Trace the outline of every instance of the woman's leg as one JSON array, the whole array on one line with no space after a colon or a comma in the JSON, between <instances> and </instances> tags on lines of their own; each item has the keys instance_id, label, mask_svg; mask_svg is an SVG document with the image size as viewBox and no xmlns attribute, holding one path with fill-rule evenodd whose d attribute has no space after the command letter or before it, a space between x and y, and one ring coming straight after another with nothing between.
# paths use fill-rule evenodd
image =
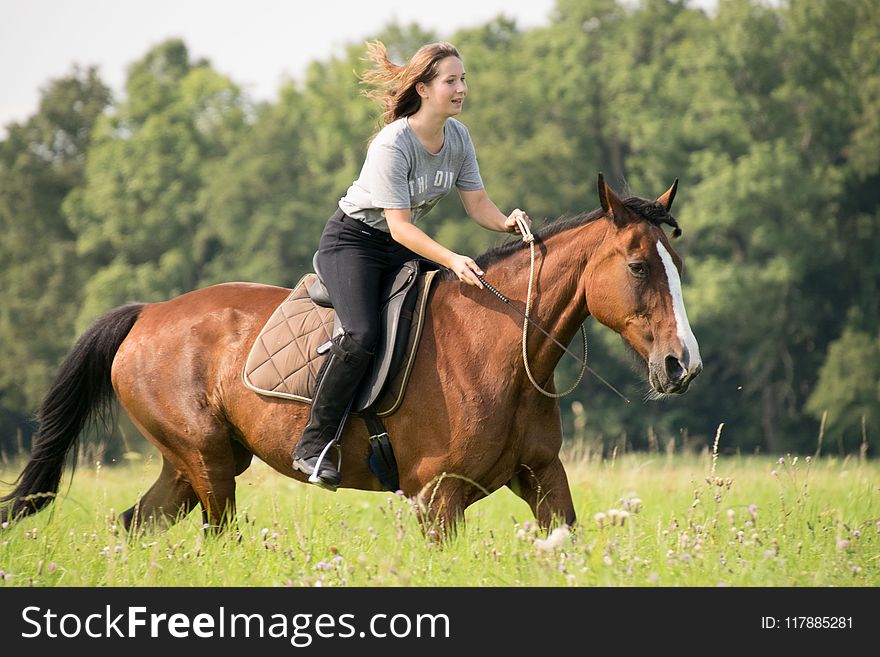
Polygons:
<instances>
[{"instance_id":1,"label":"woman's leg","mask_svg":"<svg viewBox=\"0 0 880 657\"><path fill-rule=\"evenodd\" d=\"M354 225L332 218L325 228L319 247L318 262L322 277L345 332L333 338L329 354L318 374L310 419L293 453L293 467L311 476L309 481L334 491L341 479L333 454L327 455L328 449L337 437L379 338L380 331L379 298L381 281L387 267L388 255L387 245L380 241L381 235L371 239Z\"/></svg>"}]
</instances>

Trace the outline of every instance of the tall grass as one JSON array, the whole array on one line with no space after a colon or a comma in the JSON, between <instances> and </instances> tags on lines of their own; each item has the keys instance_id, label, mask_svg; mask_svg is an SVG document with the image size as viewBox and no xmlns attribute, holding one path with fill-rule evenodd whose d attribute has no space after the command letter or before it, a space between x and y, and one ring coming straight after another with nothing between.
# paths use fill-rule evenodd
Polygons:
<instances>
[{"instance_id":1,"label":"tall grass","mask_svg":"<svg viewBox=\"0 0 880 657\"><path fill-rule=\"evenodd\" d=\"M289 480L258 462L239 478L237 530L217 537L203 532L200 513L194 513L166 531L129 536L118 527L116 516L151 486L160 466L153 458L123 465L80 467L51 508L0 530L0 586L791 586L877 586L880 582L880 465L862 458L718 456L716 451L697 456L634 453L606 458L571 451L564 456L579 519L576 528L558 527L548 535L537 528L526 505L504 488L468 509L465 527L441 546L423 536L411 501L402 496L341 490L334 494ZM0 471L0 479L11 482L19 470L8 466Z\"/></svg>"}]
</instances>

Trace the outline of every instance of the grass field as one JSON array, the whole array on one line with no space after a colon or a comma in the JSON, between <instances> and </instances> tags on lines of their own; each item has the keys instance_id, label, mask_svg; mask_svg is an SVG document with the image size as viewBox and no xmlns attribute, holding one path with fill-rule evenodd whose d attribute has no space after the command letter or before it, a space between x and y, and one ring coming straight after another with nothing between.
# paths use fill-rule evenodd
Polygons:
<instances>
[{"instance_id":1,"label":"grass field","mask_svg":"<svg viewBox=\"0 0 880 657\"><path fill-rule=\"evenodd\" d=\"M287 479L257 461L238 481L239 529L219 537L204 534L198 512L168 530L129 537L116 526L116 517L153 483L160 464L152 457L118 466L79 466L71 482L66 477L57 500L49 509L0 530L0 586L270 586L667 586L822 586L871 587L880 585L880 463L855 457L722 457L635 453L605 460L571 452L564 455L579 521L574 531L559 528L549 536L536 528L526 505L505 488L468 509L465 528L441 547L422 534L411 502L403 496L342 490L334 494ZM18 475L20 463L0 467L0 479L9 483Z\"/></svg>"}]
</instances>

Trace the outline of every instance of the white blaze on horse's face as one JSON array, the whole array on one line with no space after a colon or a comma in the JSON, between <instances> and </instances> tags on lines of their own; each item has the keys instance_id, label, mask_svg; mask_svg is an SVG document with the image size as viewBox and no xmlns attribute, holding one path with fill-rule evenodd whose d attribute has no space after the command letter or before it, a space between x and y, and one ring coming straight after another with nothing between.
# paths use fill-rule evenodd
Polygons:
<instances>
[{"instance_id":1,"label":"white blaze on horse's face","mask_svg":"<svg viewBox=\"0 0 880 657\"><path fill-rule=\"evenodd\" d=\"M690 327L683 299L680 277L670 253L659 239L656 244L657 251L664 266L671 296L674 316L676 324L677 335L684 348L684 360L681 364L688 378L693 378L702 368L702 362L697 341Z\"/></svg>"}]
</instances>

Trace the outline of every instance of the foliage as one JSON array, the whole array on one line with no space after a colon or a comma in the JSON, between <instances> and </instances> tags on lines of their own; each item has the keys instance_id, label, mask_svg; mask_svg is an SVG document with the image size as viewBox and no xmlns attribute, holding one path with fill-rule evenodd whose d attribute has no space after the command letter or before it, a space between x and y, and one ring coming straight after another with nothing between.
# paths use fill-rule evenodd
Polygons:
<instances>
[{"instance_id":1,"label":"foliage","mask_svg":"<svg viewBox=\"0 0 880 657\"><path fill-rule=\"evenodd\" d=\"M827 358L820 371L818 384L807 401L806 410L818 418L831 408L833 412L828 425L833 433L845 437L850 450L867 438L862 434L866 426L876 421L880 407L880 339L876 336L847 328L841 337L830 345Z\"/></svg>"},{"instance_id":2,"label":"foliage","mask_svg":"<svg viewBox=\"0 0 880 657\"><path fill-rule=\"evenodd\" d=\"M202 63L191 64L185 46L175 39L157 47L131 69L127 86L128 98L116 111L99 119L87 159L84 183L68 196L63 209L77 237L77 251L94 269L84 288L77 325L81 330L106 309L130 301L157 301L198 287L205 266L204 231L203 190L213 167L245 134L245 110L237 87Z\"/></svg>"},{"instance_id":3,"label":"foliage","mask_svg":"<svg viewBox=\"0 0 880 657\"><path fill-rule=\"evenodd\" d=\"M65 198L83 184L85 161L95 122L111 101L110 90L101 82L95 69L75 69L68 77L51 81L44 90L38 112L23 124L9 125L7 138L0 143L0 247L0 288L3 298L0 308L0 361L5 365L0 372L0 450L12 446L16 429L29 428L26 420L47 388L47 383L76 336L72 322L78 307L79 287L87 281L91 271L79 266L75 245L76 235L60 210Z\"/></svg>"},{"instance_id":4,"label":"foliage","mask_svg":"<svg viewBox=\"0 0 880 657\"><path fill-rule=\"evenodd\" d=\"M711 14L674 0L558 0L549 25L524 31L504 16L452 35L434 35L415 25L390 25L377 35L400 62L424 42L447 37L463 52L471 87L465 112L489 194L502 209L525 208L540 227L544 220L595 208L597 171L624 193L657 197L677 177L682 180L674 211L685 232L675 246L685 259L685 298L707 368L685 397L656 404L626 404L591 379L561 404L566 434L606 446L706 445L719 421L727 424L732 450L784 452L814 446L820 418L827 416L827 444L851 451L871 436L877 422L880 334L880 121L880 5L870 0L793 0L779 4L748 0L721 0ZM0 375L0 450L12 451L16 431L31 432L28 419L74 338L98 315L128 300L157 301L211 283L238 279L292 286L308 270L324 222L360 168L379 110L363 97L356 73L365 67L363 43L350 44L341 56L313 63L303 78L284 83L277 102L256 104L206 61L192 58L184 42L172 40L154 47L130 68L123 98L114 101L94 70L79 70L46 86L39 111L23 125L12 124L0 146L1 287L0 352L7 367ZM427 217L423 227L448 247L474 255L506 238L469 222L453 194ZM610 331L591 328L590 364L634 400L642 396L643 374ZM575 365L562 361L557 376L560 385L576 376Z\"/></svg>"}]
</instances>

